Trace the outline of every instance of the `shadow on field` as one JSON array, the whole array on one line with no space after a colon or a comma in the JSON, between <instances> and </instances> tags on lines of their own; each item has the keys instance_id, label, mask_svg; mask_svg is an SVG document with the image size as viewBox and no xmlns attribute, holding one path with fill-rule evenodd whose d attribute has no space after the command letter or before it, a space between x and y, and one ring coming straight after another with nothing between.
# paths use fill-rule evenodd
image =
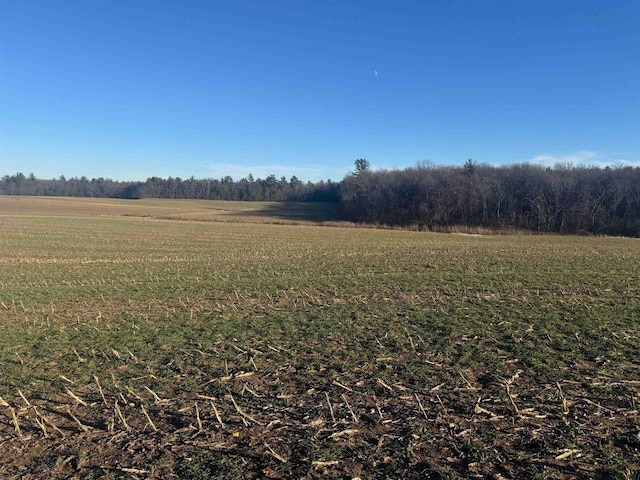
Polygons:
<instances>
[{"instance_id":1,"label":"shadow on field","mask_svg":"<svg viewBox=\"0 0 640 480\"><path fill-rule=\"evenodd\" d=\"M262 208L254 210L249 210L235 213L233 215L251 217L261 217L281 220L294 221L323 222L339 220L339 206L337 203L319 202L274 202L262 206Z\"/></svg>"}]
</instances>

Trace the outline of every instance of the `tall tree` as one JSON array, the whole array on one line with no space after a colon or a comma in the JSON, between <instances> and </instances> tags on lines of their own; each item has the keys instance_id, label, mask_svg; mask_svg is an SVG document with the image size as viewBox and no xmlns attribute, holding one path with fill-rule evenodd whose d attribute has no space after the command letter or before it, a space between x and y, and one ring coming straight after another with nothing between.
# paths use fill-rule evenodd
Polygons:
<instances>
[{"instance_id":1,"label":"tall tree","mask_svg":"<svg viewBox=\"0 0 640 480\"><path fill-rule=\"evenodd\" d=\"M365 160L367 159L359 159L355 160L354 165L355 166L354 175L360 175L364 173L367 173L371 171L371 167L369 161Z\"/></svg>"}]
</instances>

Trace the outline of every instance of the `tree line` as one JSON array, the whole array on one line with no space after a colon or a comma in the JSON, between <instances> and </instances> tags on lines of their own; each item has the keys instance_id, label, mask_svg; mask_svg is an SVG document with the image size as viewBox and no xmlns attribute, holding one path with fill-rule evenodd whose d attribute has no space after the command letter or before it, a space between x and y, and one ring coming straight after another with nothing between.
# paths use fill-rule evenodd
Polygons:
<instances>
[{"instance_id":1,"label":"tree line","mask_svg":"<svg viewBox=\"0 0 640 480\"><path fill-rule=\"evenodd\" d=\"M355 161L355 171L340 181L301 182L295 175L288 180L271 175L262 180L251 175L237 181L228 176L220 179L166 178L152 177L143 182L121 182L108 179L64 178L46 180L20 173L0 178L0 194L129 198L166 198L259 201L314 201L339 203L342 219L360 223L373 223L394 226L415 226L426 229L455 226L485 227L492 229L521 229L546 232L608 234L640 237L640 167L600 167L557 165L551 168L530 164L519 164L496 167L469 160L462 166L432 166L428 164L397 170L373 170L365 159Z\"/></svg>"},{"instance_id":2,"label":"tree line","mask_svg":"<svg viewBox=\"0 0 640 480\"><path fill-rule=\"evenodd\" d=\"M439 226L473 226L500 229L509 228L548 232L583 233L640 236L640 168L625 167L611 168L559 165L551 168L530 164L521 164L499 167L477 163L470 159L461 167L455 167L420 165L402 170L372 171L368 168L361 169L342 181L340 198L343 216L348 220L363 222L396 225L417 225L429 229Z\"/></svg>"},{"instance_id":3,"label":"tree line","mask_svg":"<svg viewBox=\"0 0 640 480\"><path fill-rule=\"evenodd\" d=\"M218 179L203 179L172 177L166 178L152 177L143 182L114 181L110 179L98 178L89 179L85 176L66 179L63 175L56 179L37 179L33 173L26 176L22 172L11 176L6 175L0 179L0 194L17 195L91 197L134 199L153 198L194 199L249 201L297 201L338 202L339 184L331 181L303 182L294 176L287 180L284 176L279 179L273 174L263 179L254 179L252 175L237 181L228 176Z\"/></svg>"}]
</instances>

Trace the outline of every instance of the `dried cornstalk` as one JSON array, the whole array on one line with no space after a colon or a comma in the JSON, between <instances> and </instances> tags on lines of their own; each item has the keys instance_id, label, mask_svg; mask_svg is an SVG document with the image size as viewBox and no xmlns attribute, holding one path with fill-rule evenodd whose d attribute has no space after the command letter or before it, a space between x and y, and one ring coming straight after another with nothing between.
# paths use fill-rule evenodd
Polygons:
<instances>
[{"instance_id":1,"label":"dried cornstalk","mask_svg":"<svg viewBox=\"0 0 640 480\"><path fill-rule=\"evenodd\" d=\"M492 417L496 417L498 416L494 413L480 406L481 401L483 397L479 397L477 402L474 408L474 412L476 415L481 413L490 415Z\"/></svg>"},{"instance_id":2,"label":"dried cornstalk","mask_svg":"<svg viewBox=\"0 0 640 480\"><path fill-rule=\"evenodd\" d=\"M198 403L194 401L196 416L198 427L199 430L203 430L203 425L200 416L199 412Z\"/></svg>"},{"instance_id":3,"label":"dried cornstalk","mask_svg":"<svg viewBox=\"0 0 640 480\"><path fill-rule=\"evenodd\" d=\"M340 387L352 393L355 391L349 387L344 385L339 382L334 380L332 383L335 385Z\"/></svg>"},{"instance_id":4,"label":"dried cornstalk","mask_svg":"<svg viewBox=\"0 0 640 480\"><path fill-rule=\"evenodd\" d=\"M77 348L74 348L72 349L76 356L79 362L82 363L86 362L86 359L80 356L76 349Z\"/></svg>"},{"instance_id":5,"label":"dried cornstalk","mask_svg":"<svg viewBox=\"0 0 640 480\"><path fill-rule=\"evenodd\" d=\"M445 384L444 382L435 386L430 389L430 392L435 392L441 389Z\"/></svg>"},{"instance_id":6,"label":"dried cornstalk","mask_svg":"<svg viewBox=\"0 0 640 480\"><path fill-rule=\"evenodd\" d=\"M558 388L562 403L563 409L563 415L567 415L569 412L568 403L565 397L559 382L556 382L557 389Z\"/></svg>"},{"instance_id":7,"label":"dried cornstalk","mask_svg":"<svg viewBox=\"0 0 640 480\"><path fill-rule=\"evenodd\" d=\"M22 435L21 430L19 425L16 413L14 408L10 406L10 408L9 406L11 412L15 431L18 435L20 438Z\"/></svg>"},{"instance_id":8,"label":"dried cornstalk","mask_svg":"<svg viewBox=\"0 0 640 480\"><path fill-rule=\"evenodd\" d=\"M82 404L84 406L88 406L86 402L83 401L80 397L75 394L69 389L67 387L66 391L67 395L68 395L74 399L78 404Z\"/></svg>"},{"instance_id":9,"label":"dried cornstalk","mask_svg":"<svg viewBox=\"0 0 640 480\"><path fill-rule=\"evenodd\" d=\"M61 374L60 373L59 378L60 378L65 381L71 384L75 384L75 382L67 377Z\"/></svg>"},{"instance_id":10,"label":"dried cornstalk","mask_svg":"<svg viewBox=\"0 0 640 480\"><path fill-rule=\"evenodd\" d=\"M581 452L581 450L577 449L565 449L565 451L554 458L557 460L563 460L571 456Z\"/></svg>"},{"instance_id":11,"label":"dried cornstalk","mask_svg":"<svg viewBox=\"0 0 640 480\"><path fill-rule=\"evenodd\" d=\"M252 394L253 396L257 398L261 398L262 396L257 393L253 390L251 389L245 384L243 388L243 392L241 394L242 396L245 390Z\"/></svg>"},{"instance_id":12,"label":"dried cornstalk","mask_svg":"<svg viewBox=\"0 0 640 480\"><path fill-rule=\"evenodd\" d=\"M272 449L267 443L265 440L264 444L268 450L270 454L274 456L276 458L283 463L287 463L287 460L279 454Z\"/></svg>"},{"instance_id":13,"label":"dried cornstalk","mask_svg":"<svg viewBox=\"0 0 640 480\"><path fill-rule=\"evenodd\" d=\"M343 394L341 395L348 409L349 410L353 420L356 423L358 423L358 418L355 414L352 408L349 403L347 398L345 394Z\"/></svg>"},{"instance_id":14,"label":"dried cornstalk","mask_svg":"<svg viewBox=\"0 0 640 480\"><path fill-rule=\"evenodd\" d=\"M145 405L141 405L141 408L143 413L147 419L149 424L156 433L158 430L154 423L151 419L147 411L144 406Z\"/></svg>"},{"instance_id":15,"label":"dried cornstalk","mask_svg":"<svg viewBox=\"0 0 640 480\"><path fill-rule=\"evenodd\" d=\"M158 402L162 402L162 399L152 390L146 386L144 386L145 389L150 393L151 393L154 398L155 401Z\"/></svg>"},{"instance_id":16,"label":"dried cornstalk","mask_svg":"<svg viewBox=\"0 0 640 480\"><path fill-rule=\"evenodd\" d=\"M132 389L128 386L126 388L129 393L130 394L140 401L143 401L143 399Z\"/></svg>"},{"instance_id":17,"label":"dried cornstalk","mask_svg":"<svg viewBox=\"0 0 640 480\"><path fill-rule=\"evenodd\" d=\"M48 439L48 434L46 428L44 424L40 419L36 417L35 420L36 424L41 428L46 439L47 437Z\"/></svg>"},{"instance_id":18,"label":"dried cornstalk","mask_svg":"<svg viewBox=\"0 0 640 480\"><path fill-rule=\"evenodd\" d=\"M102 399L105 406L108 405L108 404L104 395L103 390L99 381L98 377L95 375L93 375L94 380L97 386Z\"/></svg>"},{"instance_id":19,"label":"dried cornstalk","mask_svg":"<svg viewBox=\"0 0 640 480\"><path fill-rule=\"evenodd\" d=\"M425 410L417 393L414 393L414 395L416 399L420 409L426 420L428 417Z\"/></svg>"},{"instance_id":20,"label":"dried cornstalk","mask_svg":"<svg viewBox=\"0 0 640 480\"><path fill-rule=\"evenodd\" d=\"M337 460L334 460L330 461L314 461L312 462L312 466L319 468L325 468L323 467L338 465L340 462Z\"/></svg>"},{"instance_id":21,"label":"dried cornstalk","mask_svg":"<svg viewBox=\"0 0 640 480\"><path fill-rule=\"evenodd\" d=\"M510 379L505 382L505 387L507 395L513 407L516 414L520 414L520 412L518 408L515 403L513 395L512 395L510 390L510 386L519 376L519 374L523 371L519 370L510 378Z\"/></svg>"},{"instance_id":22,"label":"dried cornstalk","mask_svg":"<svg viewBox=\"0 0 640 480\"><path fill-rule=\"evenodd\" d=\"M462 373L462 372L458 370L458 373L460 376L464 381L467 385L469 389L475 389L466 378Z\"/></svg>"},{"instance_id":23,"label":"dried cornstalk","mask_svg":"<svg viewBox=\"0 0 640 480\"><path fill-rule=\"evenodd\" d=\"M257 420L251 416L247 414L239 407L231 393L229 393L229 395L234 406L236 410L242 417L260 425L263 425L263 423Z\"/></svg>"},{"instance_id":24,"label":"dried cornstalk","mask_svg":"<svg viewBox=\"0 0 640 480\"><path fill-rule=\"evenodd\" d=\"M31 407L32 406L30 402L28 400L19 389L18 392L19 395L23 400L26 403L27 407Z\"/></svg>"},{"instance_id":25,"label":"dried cornstalk","mask_svg":"<svg viewBox=\"0 0 640 480\"><path fill-rule=\"evenodd\" d=\"M216 417L217 421L219 422L220 426L224 428L225 425L224 424L213 400L210 400L212 408Z\"/></svg>"},{"instance_id":26,"label":"dried cornstalk","mask_svg":"<svg viewBox=\"0 0 640 480\"><path fill-rule=\"evenodd\" d=\"M507 395L513 407L516 414L518 414L520 413L518 408L515 403L514 398L510 391L510 385L511 384L507 383L505 385Z\"/></svg>"},{"instance_id":27,"label":"dried cornstalk","mask_svg":"<svg viewBox=\"0 0 640 480\"><path fill-rule=\"evenodd\" d=\"M377 382L382 386L390 391L393 391L393 388L386 383L380 378L377 378Z\"/></svg>"},{"instance_id":28,"label":"dried cornstalk","mask_svg":"<svg viewBox=\"0 0 640 480\"><path fill-rule=\"evenodd\" d=\"M376 409L380 418L380 420L383 420L383 415L380 407L378 401L377 397L374 394L373 397L375 403Z\"/></svg>"},{"instance_id":29,"label":"dried cornstalk","mask_svg":"<svg viewBox=\"0 0 640 480\"><path fill-rule=\"evenodd\" d=\"M325 392L326 399L329 407L331 417L333 422L336 423L336 421L333 408L328 394L329 393Z\"/></svg>"},{"instance_id":30,"label":"dried cornstalk","mask_svg":"<svg viewBox=\"0 0 640 480\"><path fill-rule=\"evenodd\" d=\"M119 468L119 470L126 473L139 474L145 474L150 473L146 470L139 469L133 468Z\"/></svg>"},{"instance_id":31,"label":"dried cornstalk","mask_svg":"<svg viewBox=\"0 0 640 480\"><path fill-rule=\"evenodd\" d=\"M66 435L52 422L46 417L42 414L38 412L36 407L34 405L34 410L39 418L45 423L49 425L57 432L62 436L65 437Z\"/></svg>"},{"instance_id":32,"label":"dried cornstalk","mask_svg":"<svg viewBox=\"0 0 640 480\"><path fill-rule=\"evenodd\" d=\"M119 407L117 399L116 399L114 404L114 408L117 415L120 420L126 429L127 431L131 430L130 426L127 424L126 420Z\"/></svg>"},{"instance_id":33,"label":"dried cornstalk","mask_svg":"<svg viewBox=\"0 0 640 480\"><path fill-rule=\"evenodd\" d=\"M82 423L71 411L67 406L67 413L78 425L82 431L87 432L91 430L91 427L88 426Z\"/></svg>"},{"instance_id":34,"label":"dried cornstalk","mask_svg":"<svg viewBox=\"0 0 640 480\"><path fill-rule=\"evenodd\" d=\"M353 435L360 432L356 429L347 429L340 432L336 432L329 436L329 438L334 439L339 438L345 436Z\"/></svg>"}]
</instances>

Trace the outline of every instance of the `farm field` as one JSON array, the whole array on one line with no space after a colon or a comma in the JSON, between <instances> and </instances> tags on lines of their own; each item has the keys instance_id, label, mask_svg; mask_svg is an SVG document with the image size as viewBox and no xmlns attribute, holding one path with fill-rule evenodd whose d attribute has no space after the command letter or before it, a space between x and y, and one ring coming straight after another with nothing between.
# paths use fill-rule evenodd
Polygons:
<instances>
[{"instance_id":1,"label":"farm field","mask_svg":"<svg viewBox=\"0 0 640 480\"><path fill-rule=\"evenodd\" d=\"M129 200L104 198L46 197L0 196L0 215L51 216L100 216L139 217L174 220L290 224L333 222L337 217L337 205L332 203L312 202L258 202L155 199Z\"/></svg>"},{"instance_id":2,"label":"farm field","mask_svg":"<svg viewBox=\"0 0 640 480\"><path fill-rule=\"evenodd\" d=\"M308 215L300 205L148 200L0 198L0 477L12 479L405 478L484 478L507 479L634 478L640 471L640 243L638 239L555 236L478 236L320 226L334 217L320 204Z\"/></svg>"}]
</instances>

